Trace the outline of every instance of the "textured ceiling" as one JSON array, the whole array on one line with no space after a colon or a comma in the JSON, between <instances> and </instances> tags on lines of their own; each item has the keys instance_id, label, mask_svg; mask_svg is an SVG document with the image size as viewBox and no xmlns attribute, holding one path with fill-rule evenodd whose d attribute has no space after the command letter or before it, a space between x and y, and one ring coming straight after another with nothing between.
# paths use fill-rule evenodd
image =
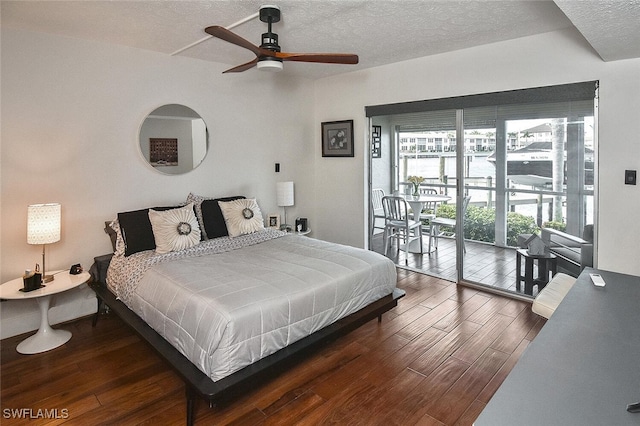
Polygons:
<instances>
[{"instance_id":1,"label":"textured ceiling","mask_svg":"<svg viewBox=\"0 0 640 426\"><path fill-rule=\"evenodd\" d=\"M573 24L605 61L613 61L640 57L640 0L602 0L596 1L574 0L555 0L555 2L566 15L570 17Z\"/></svg>"},{"instance_id":2,"label":"textured ceiling","mask_svg":"<svg viewBox=\"0 0 640 426\"><path fill-rule=\"evenodd\" d=\"M279 34L282 50L288 52L318 52L357 53L361 59L358 65L340 65L285 63L285 72L315 78L526 36L576 26L605 60L640 56L638 0L602 1L573 1L467 0L463 1L443 0L367 0L282 0L274 3L282 10L282 20L274 26L274 32ZM170 54L206 36L204 28L211 25L228 26L256 13L264 2L252 0L232 1L3 1L1 5L2 25L123 45ZM210 39L178 55L227 64L231 67L253 59L253 53L217 39ZM266 24L255 19L232 29L239 35L258 45L261 33L266 31ZM619 15L636 17L632 25L621 20ZM606 13L606 19L594 15L594 10ZM626 34L622 40L618 38L623 30ZM608 28L617 28L613 34Z\"/></svg>"}]
</instances>

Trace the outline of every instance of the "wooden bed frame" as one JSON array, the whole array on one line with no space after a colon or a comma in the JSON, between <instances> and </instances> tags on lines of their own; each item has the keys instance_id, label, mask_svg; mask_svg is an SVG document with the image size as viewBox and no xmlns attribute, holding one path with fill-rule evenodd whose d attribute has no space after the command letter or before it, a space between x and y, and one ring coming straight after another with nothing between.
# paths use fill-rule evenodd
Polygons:
<instances>
[{"instance_id":1,"label":"wooden bed frame","mask_svg":"<svg viewBox=\"0 0 640 426\"><path fill-rule=\"evenodd\" d=\"M256 384L265 382L290 368L291 364L299 361L315 350L361 326L376 317L381 321L383 313L397 306L397 301L406 294L403 290L395 289L393 293L382 298L354 313L244 368L224 378L214 382L122 302L110 291L104 283L94 282L89 285L96 293L98 300L98 309L92 325L96 326L102 303L106 304L115 313L160 355L184 381L186 390L187 414L186 423L193 426L195 403L199 397L208 401L211 408L216 401L228 400L246 390L255 388Z\"/></svg>"}]
</instances>

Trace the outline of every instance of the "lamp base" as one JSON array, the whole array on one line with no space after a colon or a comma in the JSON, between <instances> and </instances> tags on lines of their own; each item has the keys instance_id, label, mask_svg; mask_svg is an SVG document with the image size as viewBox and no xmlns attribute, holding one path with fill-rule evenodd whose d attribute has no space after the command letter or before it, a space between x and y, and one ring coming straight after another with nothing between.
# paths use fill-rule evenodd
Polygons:
<instances>
[{"instance_id":1,"label":"lamp base","mask_svg":"<svg viewBox=\"0 0 640 426\"><path fill-rule=\"evenodd\" d=\"M46 275L42 277L42 281L43 283L47 283L52 281L54 280L54 276L52 275Z\"/></svg>"}]
</instances>

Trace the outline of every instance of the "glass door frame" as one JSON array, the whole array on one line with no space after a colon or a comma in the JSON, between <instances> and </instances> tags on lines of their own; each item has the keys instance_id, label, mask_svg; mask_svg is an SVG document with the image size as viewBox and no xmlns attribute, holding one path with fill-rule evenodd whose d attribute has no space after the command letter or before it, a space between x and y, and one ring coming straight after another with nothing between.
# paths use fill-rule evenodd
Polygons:
<instances>
[{"instance_id":1,"label":"glass door frame","mask_svg":"<svg viewBox=\"0 0 640 426\"><path fill-rule=\"evenodd\" d=\"M465 161L464 116L464 109L456 109L456 202L456 224L455 231L457 282L461 282L464 278L464 223L465 219L463 201L465 194Z\"/></svg>"}]
</instances>

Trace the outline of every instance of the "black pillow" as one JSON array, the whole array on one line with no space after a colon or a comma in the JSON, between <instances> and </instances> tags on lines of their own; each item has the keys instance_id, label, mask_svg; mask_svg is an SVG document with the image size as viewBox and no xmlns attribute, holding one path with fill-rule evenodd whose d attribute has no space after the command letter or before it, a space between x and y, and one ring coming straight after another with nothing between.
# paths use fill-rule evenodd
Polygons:
<instances>
[{"instance_id":1,"label":"black pillow","mask_svg":"<svg viewBox=\"0 0 640 426\"><path fill-rule=\"evenodd\" d=\"M201 205L202 216L206 234L209 239L217 238L219 237L228 236L228 232L222 212L217 201L222 201L224 202L247 198L243 196L234 196L232 197L227 197L208 200L204 200Z\"/></svg>"},{"instance_id":2,"label":"black pillow","mask_svg":"<svg viewBox=\"0 0 640 426\"><path fill-rule=\"evenodd\" d=\"M123 239L125 243L125 257L141 251L155 249L156 246L151 223L148 216L149 207L147 209L118 213L118 219ZM152 210L163 211L178 208L183 206L170 206L166 207L153 207Z\"/></svg>"}]
</instances>

